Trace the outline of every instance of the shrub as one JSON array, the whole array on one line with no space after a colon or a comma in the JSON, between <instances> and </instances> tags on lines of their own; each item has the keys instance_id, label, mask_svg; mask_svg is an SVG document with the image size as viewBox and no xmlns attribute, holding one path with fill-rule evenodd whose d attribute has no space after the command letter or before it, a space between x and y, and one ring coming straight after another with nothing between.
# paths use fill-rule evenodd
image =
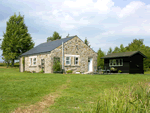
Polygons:
<instances>
[{"instance_id":1,"label":"shrub","mask_svg":"<svg viewBox=\"0 0 150 113\"><path fill-rule=\"evenodd\" d=\"M68 70L65 72L69 73L72 73L72 70Z\"/></svg>"},{"instance_id":2,"label":"shrub","mask_svg":"<svg viewBox=\"0 0 150 113\"><path fill-rule=\"evenodd\" d=\"M59 61L55 61L57 62L54 62L53 68L54 72L61 71L61 65Z\"/></svg>"},{"instance_id":3,"label":"shrub","mask_svg":"<svg viewBox=\"0 0 150 113\"><path fill-rule=\"evenodd\" d=\"M123 71L119 70L118 73L121 73Z\"/></svg>"},{"instance_id":4,"label":"shrub","mask_svg":"<svg viewBox=\"0 0 150 113\"><path fill-rule=\"evenodd\" d=\"M111 70L112 71L117 71L117 68L112 67Z\"/></svg>"},{"instance_id":5,"label":"shrub","mask_svg":"<svg viewBox=\"0 0 150 113\"><path fill-rule=\"evenodd\" d=\"M141 83L138 84L133 86L125 86L118 88L105 89L104 92L101 93L97 102L97 106L96 104L94 108L93 106L93 111L91 112L100 113L149 113L150 111L150 102L149 100L150 96L150 92L147 87L147 86ZM91 107L90 109L92 109Z\"/></svg>"},{"instance_id":6,"label":"shrub","mask_svg":"<svg viewBox=\"0 0 150 113\"><path fill-rule=\"evenodd\" d=\"M44 73L43 67L39 73Z\"/></svg>"}]
</instances>

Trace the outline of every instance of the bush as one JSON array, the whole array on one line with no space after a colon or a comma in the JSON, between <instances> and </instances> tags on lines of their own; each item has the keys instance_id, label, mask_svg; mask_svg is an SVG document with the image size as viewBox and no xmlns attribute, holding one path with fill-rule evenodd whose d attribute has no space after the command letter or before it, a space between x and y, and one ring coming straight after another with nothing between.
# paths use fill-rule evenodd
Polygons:
<instances>
[{"instance_id":1,"label":"bush","mask_svg":"<svg viewBox=\"0 0 150 113\"><path fill-rule=\"evenodd\" d=\"M39 73L44 73L43 67Z\"/></svg>"},{"instance_id":2,"label":"bush","mask_svg":"<svg viewBox=\"0 0 150 113\"><path fill-rule=\"evenodd\" d=\"M61 69L61 65L59 61L56 61L53 66L53 71L55 72L63 70Z\"/></svg>"},{"instance_id":3,"label":"bush","mask_svg":"<svg viewBox=\"0 0 150 113\"><path fill-rule=\"evenodd\" d=\"M72 70L68 70L65 72L69 73L72 73Z\"/></svg>"},{"instance_id":4,"label":"bush","mask_svg":"<svg viewBox=\"0 0 150 113\"><path fill-rule=\"evenodd\" d=\"M118 73L121 73L123 71L119 70Z\"/></svg>"},{"instance_id":5,"label":"bush","mask_svg":"<svg viewBox=\"0 0 150 113\"><path fill-rule=\"evenodd\" d=\"M117 71L117 68L112 67L111 70L112 71Z\"/></svg>"}]
</instances>

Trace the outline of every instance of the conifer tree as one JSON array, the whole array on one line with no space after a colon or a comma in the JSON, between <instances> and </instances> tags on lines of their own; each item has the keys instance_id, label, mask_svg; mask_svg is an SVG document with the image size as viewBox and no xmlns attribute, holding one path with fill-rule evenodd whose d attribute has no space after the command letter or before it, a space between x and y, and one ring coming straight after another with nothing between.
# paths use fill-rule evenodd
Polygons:
<instances>
[{"instance_id":1,"label":"conifer tree","mask_svg":"<svg viewBox=\"0 0 150 113\"><path fill-rule=\"evenodd\" d=\"M14 15L10 17L9 21L7 23L6 31L7 32L3 33L3 38L4 36L2 43L1 48L3 51L3 59L7 61L10 61L11 59L12 65L13 67L14 65L14 60L18 58L18 56L29 50L34 47L34 43L32 39L32 38L28 32L27 26L25 25L24 20L24 16L21 16L19 12L19 16L18 17L15 13Z\"/></svg>"},{"instance_id":2,"label":"conifer tree","mask_svg":"<svg viewBox=\"0 0 150 113\"><path fill-rule=\"evenodd\" d=\"M97 53L98 54L97 59L97 67L101 66L99 67L104 68L104 59L99 59L104 56L105 56L105 54L101 49L100 47Z\"/></svg>"},{"instance_id":3,"label":"conifer tree","mask_svg":"<svg viewBox=\"0 0 150 113\"><path fill-rule=\"evenodd\" d=\"M89 45L89 43L87 39L88 38L85 38L84 43L88 46L90 47L92 45Z\"/></svg>"}]
</instances>

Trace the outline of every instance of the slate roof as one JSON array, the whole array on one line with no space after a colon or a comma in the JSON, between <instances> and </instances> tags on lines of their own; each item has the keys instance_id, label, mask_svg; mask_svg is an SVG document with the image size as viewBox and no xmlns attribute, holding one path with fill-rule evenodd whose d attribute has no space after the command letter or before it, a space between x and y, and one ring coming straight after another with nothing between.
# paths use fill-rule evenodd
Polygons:
<instances>
[{"instance_id":1,"label":"slate roof","mask_svg":"<svg viewBox=\"0 0 150 113\"><path fill-rule=\"evenodd\" d=\"M75 37L76 35L75 36L71 36L67 38L64 38L56 40L49 42L43 43L33 48L26 52L19 56L22 56L35 54L49 52L53 50L59 46L62 45L62 40L64 43L71 39Z\"/></svg>"},{"instance_id":2,"label":"slate roof","mask_svg":"<svg viewBox=\"0 0 150 113\"><path fill-rule=\"evenodd\" d=\"M135 54L139 53L140 54L145 58L148 58L146 56L139 51L129 51L129 52L115 53L109 54L103 57L100 58L102 59L111 58L124 57L130 57L134 55Z\"/></svg>"}]
</instances>

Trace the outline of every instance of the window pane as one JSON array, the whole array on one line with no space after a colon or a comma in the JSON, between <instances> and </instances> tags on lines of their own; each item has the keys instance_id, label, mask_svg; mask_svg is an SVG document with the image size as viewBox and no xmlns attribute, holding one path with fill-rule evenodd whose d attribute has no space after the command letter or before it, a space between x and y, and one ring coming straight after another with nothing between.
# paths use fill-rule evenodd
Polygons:
<instances>
[{"instance_id":1,"label":"window pane","mask_svg":"<svg viewBox=\"0 0 150 113\"><path fill-rule=\"evenodd\" d=\"M110 65L112 65L112 60L110 60Z\"/></svg>"},{"instance_id":2,"label":"window pane","mask_svg":"<svg viewBox=\"0 0 150 113\"><path fill-rule=\"evenodd\" d=\"M123 65L123 59L121 59L120 64L121 65Z\"/></svg>"},{"instance_id":3,"label":"window pane","mask_svg":"<svg viewBox=\"0 0 150 113\"><path fill-rule=\"evenodd\" d=\"M75 64L78 64L78 57L75 57Z\"/></svg>"},{"instance_id":4,"label":"window pane","mask_svg":"<svg viewBox=\"0 0 150 113\"><path fill-rule=\"evenodd\" d=\"M66 60L69 60L70 57L66 57Z\"/></svg>"},{"instance_id":5,"label":"window pane","mask_svg":"<svg viewBox=\"0 0 150 113\"><path fill-rule=\"evenodd\" d=\"M120 65L120 59L118 59L118 65Z\"/></svg>"},{"instance_id":6,"label":"window pane","mask_svg":"<svg viewBox=\"0 0 150 113\"><path fill-rule=\"evenodd\" d=\"M70 64L70 62L68 61L66 61L66 64Z\"/></svg>"},{"instance_id":7,"label":"window pane","mask_svg":"<svg viewBox=\"0 0 150 113\"><path fill-rule=\"evenodd\" d=\"M36 58L34 58L34 61L36 61Z\"/></svg>"},{"instance_id":8,"label":"window pane","mask_svg":"<svg viewBox=\"0 0 150 113\"><path fill-rule=\"evenodd\" d=\"M116 63L116 59L113 59L113 65L117 64Z\"/></svg>"},{"instance_id":9,"label":"window pane","mask_svg":"<svg viewBox=\"0 0 150 113\"><path fill-rule=\"evenodd\" d=\"M116 59L116 65L118 65L118 59Z\"/></svg>"},{"instance_id":10,"label":"window pane","mask_svg":"<svg viewBox=\"0 0 150 113\"><path fill-rule=\"evenodd\" d=\"M78 61L76 61L75 64L78 64Z\"/></svg>"},{"instance_id":11,"label":"window pane","mask_svg":"<svg viewBox=\"0 0 150 113\"><path fill-rule=\"evenodd\" d=\"M37 62L33 62L34 66L36 63Z\"/></svg>"},{"instance_id":12,"label":"window pane","mask_svg":"<svg viewBox=\"0 0 150 113\"><path fill-rule=\"evenodd\" d=\"M30 58L30 63L32 66L32 58Z\"/></svg>"}]
</instances>

